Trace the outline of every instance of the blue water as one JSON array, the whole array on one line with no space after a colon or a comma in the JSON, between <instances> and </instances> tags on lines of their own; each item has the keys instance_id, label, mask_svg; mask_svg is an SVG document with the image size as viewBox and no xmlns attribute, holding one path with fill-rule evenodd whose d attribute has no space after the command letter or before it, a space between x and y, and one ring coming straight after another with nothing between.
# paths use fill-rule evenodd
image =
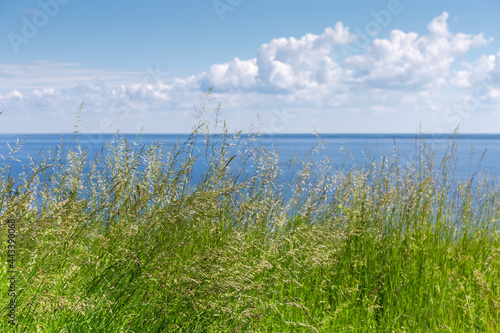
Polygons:
<instances>
[{"instance_id":1,"label":"blue water","mask_svg":"<svg viewBox=\"0 0 500 333\"><path fill-rule=\"evenodd\" d=\"M395 142L401 165L404 165L414 157L417 134L325 134L320 136L324 143L324 147L320 152L315 154L314 160L319 161L323 155L331 158L333 164L339 169L345 166L346 155L350 156L348 164L352 166L352 159L359 165L366 161L369 153L377 161L381 161L381 156L394 156ZM11 176L15 177L23 171L23 167L29 167L29 156L35 157L42 153L46 154L60 144L63 138L65 145L74 147L78 138L83 147L87 148L91 158L107 143L117 137L113 134L90 136L83 134L0 134L0 154L6 158L9 154L8 142L14 149L17 139L27 138L19 152L13 155L18 161L7 159L6 163L12 167ZM457 170L461 178L468 178L477 172L489 173L492 178L500 177L500 135L485 135L459 134L456 139L457 147ZM274 142L274 147L279 151L280 162L288 161L295 152L300 159L318 142L318 138L311 134L281 134L279 135L262 135L259 140L259 145L270 147ZM178 138L181 145L190 135L156 134L144 134L140 137L135 134L123 134L130 143L138 143L137 147L152 143L161 142L166 146L175 144ZM427 144L435 150L435 158L438 163L450 144L450 135L424 135ZM194 178L200 177L204 167L203 163L197 163L194 170ZM197 140L197 147L204 153L204 136L199 136ZM235 146L232 152L236 152L242 146ZM486 149L486 154L481 158ZM245 140L249 137L243 136Z\"/></svg>"}]
</instances>

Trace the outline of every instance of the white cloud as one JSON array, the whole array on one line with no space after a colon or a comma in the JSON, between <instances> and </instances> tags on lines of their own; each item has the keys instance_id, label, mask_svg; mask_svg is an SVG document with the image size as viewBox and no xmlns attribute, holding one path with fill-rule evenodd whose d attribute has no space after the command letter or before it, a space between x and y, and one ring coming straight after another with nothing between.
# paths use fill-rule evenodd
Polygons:
<instances>
[{"instance_id":1,"label":"white cloud","mask_svg":"<svg viewBox=\"0 0 500 333\"><path fill-rule=\"evenodd\" d=\"M465 69L459 71L450 79L450 83L454 86L458 87L467 88L473 87L476 84L487 79L492 79L488 77L493 75L495 70L495 62L497 61L498 55L496 56L492 55L488 56L483 55L477 60L471 64L465 62L462 64Z\"/></svg>"},{"instance_id":2,"label":"white cloud","mask_svg":"<svg viewBox=\"0 0 500 333\"><path fill-rule=\"evenodd\" d=\"M493 82L500 82L500 52L495 55L484 55L471 63L456 61L459 57L468 53L471 49L488 45L492 39L484 36L450 32L447 24L448 14L445 12L428 23L428 31L425 35L393 29L387 39L374 39L361 53L344 57L341 48L355 41L355 36L340 22L333 28L327 28L319 35L307 34L300 38L277 38L261 46L253 59L243 60L236 57L230 62L212 65L209 70L198 75L182 78L161 78L138 72L123 72L89 69L78 63L58 63L50 61L39 61L27 66L0 63L0 106L12 116L1 116L0 131L11 130L10 122L37 119L40 131L70 131L75 109L82 102L86 105L88 126L94 130L106 132L117 130L135 132L144 124L146 132L164 131L185 132L193 128L190 113L203 92L212 86L226 110L225 117L236 121L235 128L245 129L257 111L272 118L272 110L287 108L298 115L283 131L292 132L308 132L311 122L317 121L318 129L326 132L345 131L349 128L365 131L364 127L355 125L363 118L368 126L379 126L377 131L406 131L418 130L418 124L421 119L427 118L431 127L446 126L453 128L460 117L443 116L453 105L470 102L475 93L474 89L482 82L491 82L486 94L480 96L481 109L499 113L500 91ZM42 115L49 115L57 120L43 119Z\"/></svg>"},{"instance_id":3,"label":"white cloud","mask_svg":"<svg viewBox=\"0 0 500 333\"><path fill-rule=\"evenodd\" d=\"M85 68L83 64L79 63L64 63L47 60L39 60L27 65L15 64L4 64L0 63L0 91L10 89L15 86L18 89L39 89L47 87L58 89L64 89L78 82L88 82L96 79L100 79L115 85L128 82L129 83L140 80L144 74L136 72L114 71L110 71L101 69Z\"/></svg>"},{"instance_id":4,"label":"white cloud","mask_svg":"<svg viewBox=\"0 0 500 333\"><path fill-rule=\"evenodd\" d=\"M209 73L202 73L199 79L203 88L209 88L212 86L217 86L219 90L232 91L239 89L244 90L255 89L257 83L256 79L258 74L258 67L256 63L256 59L245 61L236 58L229 63L212 65Z\"/></svg>"},{"instance_id":5,"label":"white cloud","mask_svg":"<svg viewBox=\"0 0 500 333\"><path fill-rule=\"evenodd\" d=\"M429 33L420 37L414 32L407 33L397 30L391 31L389 39L375 39L365 55L353 56L346 60L346 67L356 84L366 83L373 86L397 89L403 87L414 89L434 88L446 83L446 79L449 74L450 68L456 57L465 54L470 48L487 45L489 41L484 38L482 34L473 36L460 33L454 35L450 33L446 22L448 15L446 12L436 18L428 25Z\"/></svg>"},{"instance_id":6,"label":"white cloud","mask_svg":"<svg viewBox=\"0 0 500 333\"><path fill-rule=\"evenodd\" d=\"M23 98L23 94L16 90L12 90L6 94L6 98L17 99L21 99Z\"/></svg>"},{"instance_id":7,"label":"white cloud","mask_svg":"<svg viewBox=\"0 0 500 333\"><path fill-rule=\"evenodd\" d=\"M471 93L464 97L465 101L469 101L487 103L498 108L500 101L500 51L495 55L483 55L478 59L472 63L462 63L464 69L456 72L454 76L450 80L450 85L461 88L468 88Z\"/></svg>"},{"instance_id":8,"label":"white cloud","mask_svg":"<svg viewBox=\"0 0 500 333\"><path fill-rule=\"evenodd\" d=\"M297 40L293 37L275 39L268 43L264 44L258 49L256 58L245 61L236 58L229 63L213 65L208 73L203 73L200 78L202 87L213 86L219 91L252 90L267 93L285 93L307 88L315 88L319 85L328 83L339 73L338 66L331 55L335 46L351 42L354 36L339 21L333 29L328 26L321 35L308 34Z\"/></svg>"}]
</instances>

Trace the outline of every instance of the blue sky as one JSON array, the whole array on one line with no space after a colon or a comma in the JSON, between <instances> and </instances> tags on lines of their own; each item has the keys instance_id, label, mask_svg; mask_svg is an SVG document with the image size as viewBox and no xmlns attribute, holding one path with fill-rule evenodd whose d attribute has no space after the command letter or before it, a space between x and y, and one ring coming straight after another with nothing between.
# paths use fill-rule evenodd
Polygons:
<instances>
[{"instance_id":1,"label":"blue sky","mask_svg":"<svg viewBox=\"0 0 500 333\"><path fill-rule=\"evenodd\" d=\"M72 131L78 105L85 104L79 131L90 133L138 133L187 133L195 126L194 107L209 87L213 87L214 95L231 130L249 130L252 123L267 133L308 133L314 130L323 133L415 133L421 128L426 133L450 132L460 123L460 133L500 133L500 4L497 0L471 1L390 0L382 1L259 1L237 0L159 1L138 2L134 1L21 0L0 2L0 108L0 133L64 133Z\"/></svg>"}]
</instances>

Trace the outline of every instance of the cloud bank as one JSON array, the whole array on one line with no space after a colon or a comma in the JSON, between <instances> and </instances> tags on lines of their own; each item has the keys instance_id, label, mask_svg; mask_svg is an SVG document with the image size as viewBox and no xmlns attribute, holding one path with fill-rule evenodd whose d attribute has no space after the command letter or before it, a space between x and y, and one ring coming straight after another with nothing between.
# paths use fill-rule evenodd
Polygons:
<instances>
[{"instance_id":1,"label":"cloud bank","mask_svg":"<svg viewBox=\"0 0 500 333\"><path fill-rule=\"evenodd\" d=\"M461 60L470 50L487 46L493 39L480 34L452 33L447 26L448 13L444 12L429 23L425 35L393 29L387 39L373 38L359 54L344 54L346 50L358 37L340 22L327 28L320 35L307 34L299 38L278 38L260 46L255 58L243 60L237 57L226 63L214 64L205 72L189 77L169 78L157 70L148 69L147 73L118 72L85 69L82 64L42 61L26 66L0 64L0 104L5 112L0 122L0 132L71 132L76 107L83 101L86 109L84 129L96 132L135 132L144 127L145 132L188 132L194 123L191 117L193 106L208 88L212 87L223 107L224 116L236 128L246 130L258 111L262 116L264 128L272 132L310 132L313 126L321 132L416 132L419 123L424 123L424 130L437 132L451 130L460 122L466 130L477 132L494 132L491 121L500 120L500 53L484 55L470 63ZM281 126L271 126L278 116ZM284 109L294 117L283 118Z\"/></svg>"}]
</instances>

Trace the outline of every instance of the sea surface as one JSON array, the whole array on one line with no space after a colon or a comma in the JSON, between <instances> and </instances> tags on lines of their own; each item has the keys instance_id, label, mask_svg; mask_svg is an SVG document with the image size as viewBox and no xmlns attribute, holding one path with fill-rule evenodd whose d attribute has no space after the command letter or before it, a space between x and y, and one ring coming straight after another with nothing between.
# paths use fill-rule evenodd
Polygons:
<instances>
[{"instance_id":1,"label":"sea surface","mask_svg":"<svg viewBox=\"0 0 500 333\"><path fill-rule=\"evenodd\" d=\"M275 149L279 151L279 160L286 163L295 152L298 159L304 159L305 155L321 140L324 144L322 150L313 154L313 161L319 161L323 156L328 156L336 168L345 168L353 165L354 161L358 166L370 160L380 162L383 156L392 157L397 153L400 162L403 166L414 158L418 139L423 138L426 144L435 151L435 158L437 166L450 146L451 135L385 134L320 134L319 138L311 134L288 134L268 135L262 134L256 144L270 148L273 144ZM78 134L0 134L0 154L4 157L5 161L0 160L0 164L11 167L11 177L16 177L30 166L30 156L39 161L63 142L66 148L73 147L79 142L83 148L88 149L88 156L91 157L105 148L106 142L118 141L115 134L96 135ZM489 172L491 178L497 180L500 175L500 134L458 134L455 139L457 147L457 172L461 178L468 178L479 172L485 173ZM190 135L168 134L122 134L126 139L138 149L144 144L148 145L159 142L168 147L174 145L178 139L181 144L188 139ZM196 147L200 149L202 161L204 153L204 135L198 135ZM193 172L194 179L200 175L205 167L203 163L197 163ZM12 155L17 161L9 157L9 144L12 149L16 149L16 143L18 139L23 142L18 151ZM242 148L241 144L231 148L232 154L236 154ZM251 137L243 135L241 140L248 141Z\"/></svg>"}]
</instances>

